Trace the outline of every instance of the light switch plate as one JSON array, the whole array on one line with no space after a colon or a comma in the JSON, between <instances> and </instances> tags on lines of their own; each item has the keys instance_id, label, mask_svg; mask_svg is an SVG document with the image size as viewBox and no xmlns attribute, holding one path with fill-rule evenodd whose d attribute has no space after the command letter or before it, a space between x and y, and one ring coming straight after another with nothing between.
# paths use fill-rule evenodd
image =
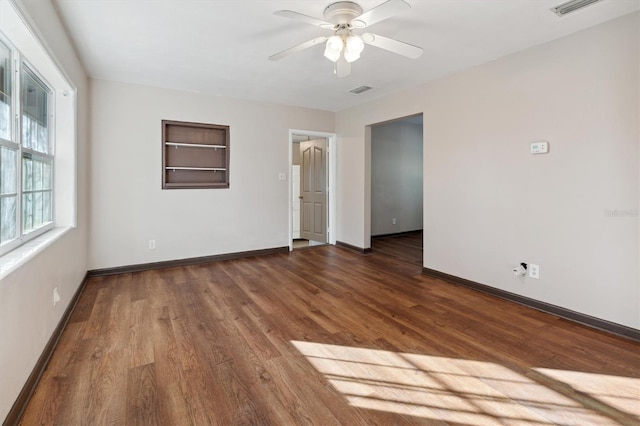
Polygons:
<instances>
[{"instance_id":1,"label":"light switch plate","mask_svg":"<svg viewBox=\"0 0 640 426\"><path fill-rule=\"evenodd\" d=\"M286 180L286 173L279 173L279 175L278 176L280 181L282 181Z\"/></svg>"}]
</instances>

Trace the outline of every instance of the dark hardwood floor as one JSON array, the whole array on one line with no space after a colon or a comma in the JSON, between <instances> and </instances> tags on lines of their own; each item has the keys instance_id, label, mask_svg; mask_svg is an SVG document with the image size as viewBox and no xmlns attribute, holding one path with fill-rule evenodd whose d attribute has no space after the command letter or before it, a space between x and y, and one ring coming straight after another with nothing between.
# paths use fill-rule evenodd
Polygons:
<instances>
[{"instance_id":1,"label":"dark hardwood floor","mask_svg":"<svg viewBox=\"0 0 640 426\"><path fill-rule=\"evenodd\" d=\"M332 425L499 424L520 425L638 425L640 420L640 345L512 303L422 275L420 264L398 260L379 249L367 256L329 245L299 252L90 279L50 363L22 418L22 424L99 425Z\"/></svg>"},{"instance_id":2,"label":"dark hardwood floor","mask_svg":"<svg viewBox=\"0 0 640 426\"><path fill-rule=\"evenodd\" d=\"M398 235L372 237L371 241L372 245L372 251L390 258L411 263L415 265L422 266L423 262L423 232L420 230L400 234Z\"/></svg>"}]
</instances>

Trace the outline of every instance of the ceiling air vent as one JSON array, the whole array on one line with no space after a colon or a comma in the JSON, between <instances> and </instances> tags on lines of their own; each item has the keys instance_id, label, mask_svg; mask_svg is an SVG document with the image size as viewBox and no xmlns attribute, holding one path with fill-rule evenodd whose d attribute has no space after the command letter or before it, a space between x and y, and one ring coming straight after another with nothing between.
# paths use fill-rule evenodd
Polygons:
<instances>
[{"instance_id":1,"label":"ceiling air vent","mask_svg":"<svg viewBox=\"0 0 640 426\"><path fill-rule=\"evenodd\" d=\"M359 94L372 89L371 87L367 86L360 86L349 91L349 92L356 94Z\"/></svg>"},{"instance_id":2,"label":"ceiling air vent","mask_svg":"<svg viewBox=\"0 0 640 426\"><path fill-rule=\"evenodd\" d=\"M562 4L551 9L554 13L561 17L565 15L583 8L603 0L572 0Z\"/></svg>"}]
</instances>

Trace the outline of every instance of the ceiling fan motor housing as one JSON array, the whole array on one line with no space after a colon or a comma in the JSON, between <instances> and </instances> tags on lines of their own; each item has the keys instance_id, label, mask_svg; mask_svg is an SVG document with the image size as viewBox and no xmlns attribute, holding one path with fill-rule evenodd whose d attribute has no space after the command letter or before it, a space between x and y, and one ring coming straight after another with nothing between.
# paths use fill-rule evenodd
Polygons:
<instances>
[{"instance_id":1,"label":"ceiling fan motor housing","mask_svg":"<svg viewBox=\"0 0 640 426\"><path fill-rule=\"evenodd\" d=\"M362 8L357 3L349 1L339 1L331 4L325 8L323 15L325 20L337 26L348 26L352 21L363 13Z\"/></svg>"}]
</instances>

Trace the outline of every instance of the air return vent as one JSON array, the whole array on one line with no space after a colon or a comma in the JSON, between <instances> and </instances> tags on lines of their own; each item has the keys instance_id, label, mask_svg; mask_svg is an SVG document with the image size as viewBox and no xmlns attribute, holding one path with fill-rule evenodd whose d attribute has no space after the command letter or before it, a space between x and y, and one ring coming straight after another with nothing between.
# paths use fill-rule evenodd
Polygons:
<instances>
[{"instance_id":1,"label":"air return vent","mask_svg":"<svg viewBox=\"0 0 640 426\"><path fill-rule=\"evenodd\" d=\"M583 8L603 0L572 0L550 9L559 16L561 17L565 15Z\"/></svg>"},{"instance_id":2,"label":"air return vent","mask_svg":"<svg viewBox=\"0 0 640 426\"><path fill-rule=\"evenodd\" d=\"M360 86L349 91L349 92L356 94L359 94L372 89L371 87L367 86Z\"/></svg>"}]
</instances>

